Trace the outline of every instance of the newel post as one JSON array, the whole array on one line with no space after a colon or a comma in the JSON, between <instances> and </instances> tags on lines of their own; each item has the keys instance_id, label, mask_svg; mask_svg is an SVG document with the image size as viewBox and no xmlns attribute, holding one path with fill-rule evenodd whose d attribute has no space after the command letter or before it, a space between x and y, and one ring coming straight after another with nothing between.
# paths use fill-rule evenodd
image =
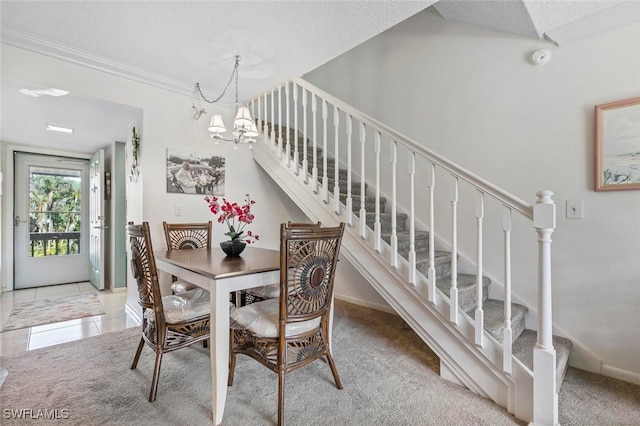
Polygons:
<instances>
[{"instance_id":1,"label":"newel post","mask_svg":"<svg viewBox=\"0 0 640 426\"><path fill-rule=\"evenodd\" d=\"M537 341L533 356L534 389L533 408L533 425L542 426L558 425L558 400L556 386L556 355L552 340L552 298L551 275L551 236L556 226L556 209L552 197L553 193L548 190L543 190L537 193L538 198L533 210L533 223L538 235L538 324Z\"/></svg>"}]
</instances>

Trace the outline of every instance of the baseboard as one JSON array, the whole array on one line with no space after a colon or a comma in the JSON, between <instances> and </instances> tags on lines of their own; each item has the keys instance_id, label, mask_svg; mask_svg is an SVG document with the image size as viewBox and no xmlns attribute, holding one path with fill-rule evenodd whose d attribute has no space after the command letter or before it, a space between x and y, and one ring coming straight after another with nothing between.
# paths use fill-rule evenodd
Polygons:
<instances>
[{"instance_id":1,"label":"baseboard","mask_svg":"<svg viewBox=\"0 0 640 426\"><path fill-rule=\"evenodd\" d=\"M126 287L118 287L116 288L110 288L109 290L113 293L120 293L128 291Z\"/></svg>"},{"instance_id":2,"label":"baseboard","mask_svg":"<svg viewBox=\"0 0 640 426\"><path fill-rule=\"evenodd\" d=\"M602 360L590 350L580 343L579 341L572 339L565 334L559 334L572 340L573 346L569 359L569 366L597 374L603 374L602 369Z\"/></svg>"},{"instance_id":3,"label":"baseboard","mask_svg":"<svg viewBox=\"0 0 640 426\"><path fill-rule=\"evenodd\" d=\"M441 378L450 382L456 385L462 386L466 388L464 384L453 372L446 363L441 360L440 365L440 374Z\"/></svg>"},{"instance_id":4,"label":"baseboard","mask_svg":"<svg viewBox=\"0 0 640 426\"><path fill-rule=\"evenodd\" d=\"M640 385L640 374L602 363L593 353L575 342L569 360L569 366L579 369L635 384Z\"/></svg>"},{"instance_id":5,"label":"baseboard","mask_svg":"<svg viewBox=\"0 0 640 426\"><path fill-rule=\"evenodd\" d=\"M139 306L134 307L127 302L126 304L125 302L125 312L137 320L140 325L142 322L142 311Z\"/></svg>"},{"instance_id":6,"label":"baseboard","mask_svg":"<svg viewBox=\"0 0 640 426\"><path fill-rule=\"evenodd\" d=\"M341 300L361 306L389 313L398 314L395 310L389 306L385 304L380 304L372 302L346 295L342 294L335 293L335 298Z\"/></svg>"},{"instance_id":7,"label":"baseboard","mask_svg":"<svg viewBox=\"0 0 640 426\"><path fill-rule=\"evenodd\" d=\"M606 364L602 364L602 375L616 379L635 384L640 386L640 374L633 372L625 370L620 369Z\"/></svg>"}]
</instances>

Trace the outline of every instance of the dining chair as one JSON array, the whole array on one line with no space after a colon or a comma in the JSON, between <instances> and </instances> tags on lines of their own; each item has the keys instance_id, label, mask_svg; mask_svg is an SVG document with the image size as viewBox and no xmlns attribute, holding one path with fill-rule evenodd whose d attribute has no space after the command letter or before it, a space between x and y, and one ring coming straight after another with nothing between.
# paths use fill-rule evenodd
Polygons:
<instances>
[{"instance_id":1,"label":"dining chair","mask_svg":"<svg viewBox=\"0 0 640 426\"><path fill-rule=\"evenodd\" d=\"M145 344L153 349L156 355L154 369L149 397L150 402L155 401L157 392L160 370L163 354L192 345L210 338L210 305L209 292L199 288L173 295L161 296L155 260L148 223L144 221L140 226L129 222L127 229L131 250L131 269L133 276L136 280L139 296L139 303L142 307L142 334L131 368L136 369L142 350Z\"/></svg>"},{"instance_id":2,"label":"dining chair","mask_svg":"<svg viewBox=\"0 0 640 426\"><path fill-rule=\"evenodd\" d=\"M279 283L274 283L252 288L245 290L245 304L251 303L273 298L278 298L280 293L280 287ZM321 222L313 223L304 223L302 222L296 223L289 221L287 224L288 228L308 228L321 227Z\"/></svg>"},{"instance_id":3,"label":"dining chair","mask_svg":"<svg viewBox=\"0 0 640 426\"><path fill-rule=\"evenodd\" d=\"M345 223L336 227L292 226L282 223L280 233L280 296L276 299L269 299L234 309L230 315L230 352L228 386L233 384L237 354L244 354L256 360L278 375L278 425L284 425L284 396L285 374L326 356L337 388L343 389L331 352L329 327L334 289L334 279Z\"/></svg>"},{"instance_id":4,"label":"dining chair","mask_svg":"<svg viewBox=\"0 0 640 426\"><path fill-rule=\"evenodd\" d=\"M212 239L212 222L198 223L168 223L164 220L163 226L166 242L167 250L196 249L197 248L210 248ZM172 275L172 281L171 290L173 294L179 294L197 288L194 284L181 280Z\"/></svg>"}]
</instances>

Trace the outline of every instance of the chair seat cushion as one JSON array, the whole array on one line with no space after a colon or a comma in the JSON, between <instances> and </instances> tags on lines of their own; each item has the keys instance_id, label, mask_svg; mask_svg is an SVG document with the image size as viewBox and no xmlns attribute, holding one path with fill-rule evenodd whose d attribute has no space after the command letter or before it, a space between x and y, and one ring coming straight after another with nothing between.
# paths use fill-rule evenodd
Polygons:
<instances>
[{"instance_id":1,"label":"chair seat cushion","mask_svg":"<svg viewBox=\"0 0 640 426\"><path fill-rule=\"evenodd\" d=\"M274 338L278 336L279 308L279 299L268 299L263 301L250 304L246 306L234 309L230 314L230 323L232 329L245 329L256 335L263 337L270 337ZM306 332L312 330L320 326L320 318L316 318L311 320L295 323L287 324L286 333L287 337Z\"/></svg>"},{"instance_id":2,"label":"chair seat cushion","mask_svg":"<svg viewBox=\"0 0 640 426\"><path fill-rule=\"evenodd\" d=\"M184 281L178 280L171 284L172 295L173 294L180 294L198 288L197 286L191 283Z\"/></svg>"},{"instance_id":3,"label":"chair seat cushion","mask_svg":"<svg viewBox=\"0 0 640 426\"><path fill-rule=\"evenodd\" d=\"M210 293L203 289L197 288L180 294L170 295L162 297L162 301L164 309L165 321L170 324L188 320L204 315L210 314ZM150 321L155 320L152 309L145 310L145 317ZM234 306L229 304L231 309Z\"/></svg>"},{"instance_id":4,"label":"chair seat cushion","mask_svg":"<svg viewBox=\"0 0 640 426\"><path fill-rule=\"evenodd\" d=\"M280 293L280 284L269 284L271 285L266 285L248 289L246 291L248 294L259 297L265 299L278 298Z\"/></svg>"}]
</instances>

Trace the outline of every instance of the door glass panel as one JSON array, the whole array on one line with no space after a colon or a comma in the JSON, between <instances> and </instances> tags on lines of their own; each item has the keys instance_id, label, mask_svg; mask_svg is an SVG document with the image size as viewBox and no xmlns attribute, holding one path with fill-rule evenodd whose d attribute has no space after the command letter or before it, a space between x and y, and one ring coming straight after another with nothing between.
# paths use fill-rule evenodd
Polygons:
<instances>
[{"instance_id":1,"label":"door glass panel","mask_svg":"<svg viewBox=\"0 0 640 426\"><path fill-rule=\"evenodd\" d=\"M28 257L34 257L74 255L80 253L81 207L81 170L76 170L29 166L30 195L29 200L29 230L30 240Z\"/></svg>"}]
</instances>

